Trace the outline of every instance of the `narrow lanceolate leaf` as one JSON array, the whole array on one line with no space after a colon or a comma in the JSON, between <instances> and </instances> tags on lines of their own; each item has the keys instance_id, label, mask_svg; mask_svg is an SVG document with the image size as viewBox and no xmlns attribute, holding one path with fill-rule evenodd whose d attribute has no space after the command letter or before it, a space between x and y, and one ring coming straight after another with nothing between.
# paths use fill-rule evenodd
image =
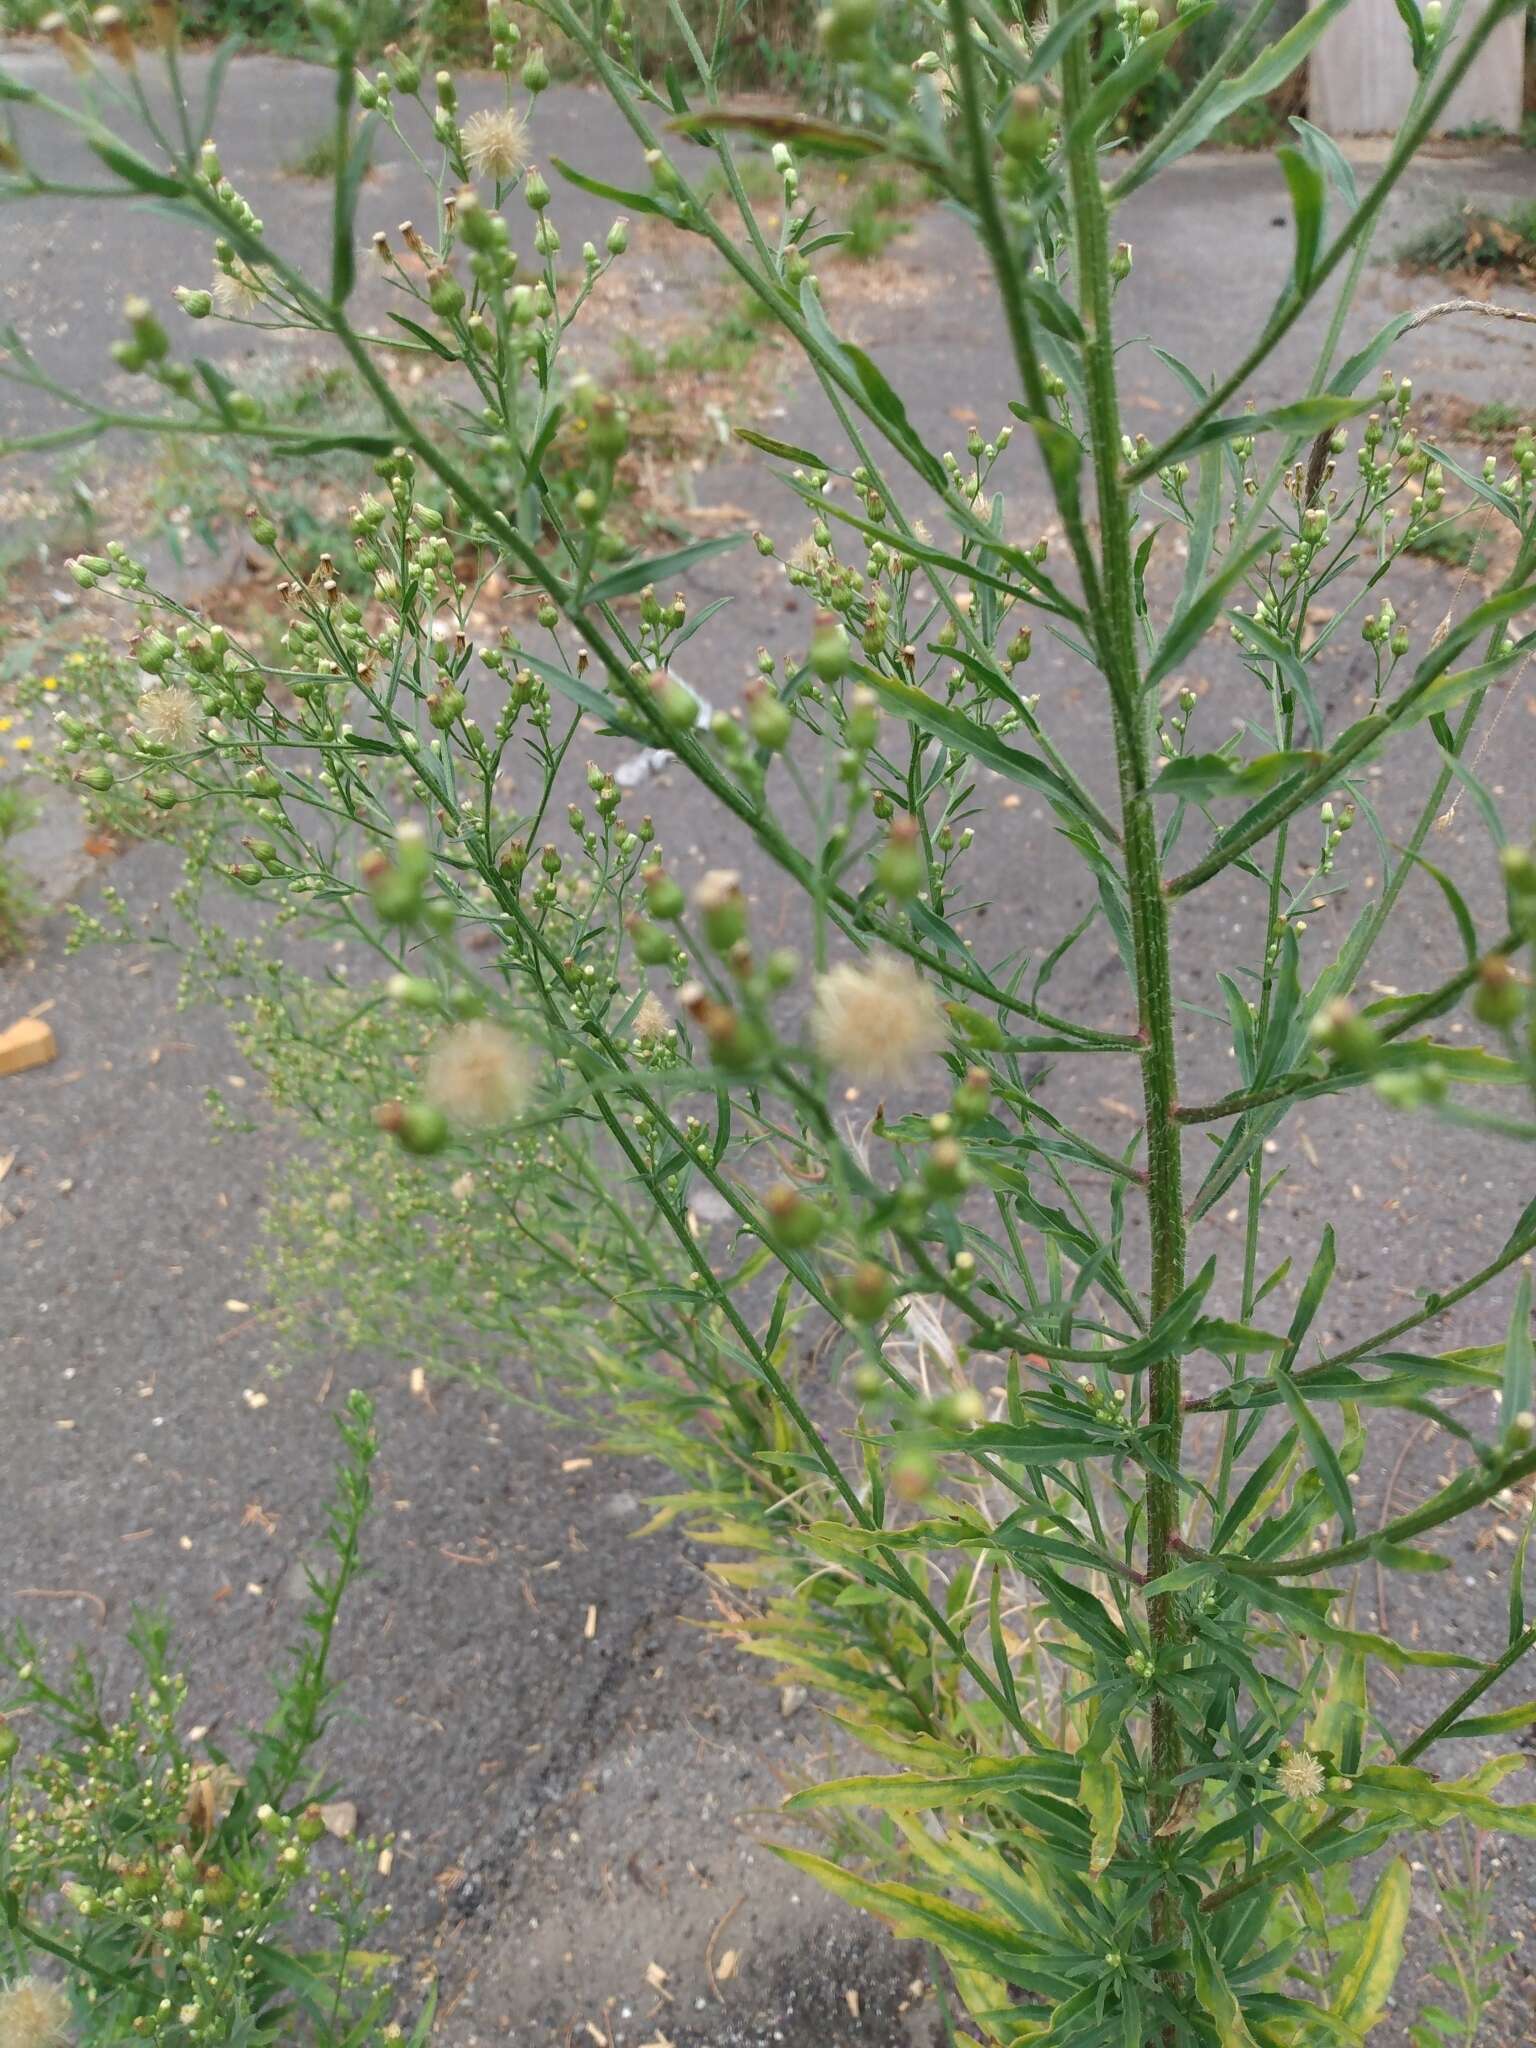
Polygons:
<instances>
[{"instance_id":1,"label":"narrow lanceolate leaf","mask_svg":"<svg viewBox=\"0 0 1536 2048\"><path fill-rule=\"evenodd\" d=\"M1171 463L1202 447L1243 436L1274 431L1289 434L1314 435L1365 412L1376 402L1371 398L1360 399L1324 394L1253 412L1210 419L1169 441L1161 453Z\"/></svg>"},{"instance_id":2,"label":"narrow lanceolate leaf","mask_svg":"<svg viewBox=\"0 0 1536 2048\"><path fill-rule=\"evenodd\" d=\"M1376 1766L1362 1770L1344 1790L1326 1795L1341 1807L1398 1816L1422 1826L1437 1827L1456 1819L1491 1832L1536 1839L1536 1803L1504 1804L1490 1797L1490 1785L1528 1765L1526 1756L1514 1755L1499 1758L1464 1780L1438 1781L1429 1772L1410 1766Z\"/></svg>"},{"instance_id":3,"label":"narrow lanceolate leaf","mask_svg":"<svg viewBox=\"0 0 1536 2048\"><path fill-rule=\"evenodd\" d=\"M739 545L746 535L735 534L699 541L661 555L629 563L593 585L583 595L580 602L588 608L641 589L648 583L673 579L698 562Z\"/></svg>"},{"instance_id":4,"label":"narrow lanceolate leaf","mask_svg":"<svg viewBox=\"0 0 1536 2048\"><path fill-rule=\"evenodd\" d=\"M1502 1419L1507 1427L1515 1422L1517 1416L1530 1413L1532 1407L1533 1353L1531 1330L1531 1281L1529 1273L1523 1273L1518 1285L1506 1343L1501 1404Z\"/></svg>"},{"instance_id":5,"label":"narrow lanceolate leaf","mask_svg":"<svg viewBox=\"0 0 1536 2048\"><path fill-rule=\"evenodd\" d=\"M1007 1921L966 1909L939 1895L900 1884L872 1882L852 1875L824 1857L775 1844L774 1854L816 1879L834 1894L884 1920L900 1938L930 1941L948 1958L1038 1991L1054 2000L1066 2000L1077 1987L1035 1961L1040 1949Z\"/></svg>"},{"instance_id":6,"label":"narrow lanceolate leaf","mask_svg":"<svg viewBox=\"0 0 1536 2048\"><path fill-rule=\"evenodd\" d=\"M1246 759L1211 753L1181 756L1169 761L1150 786L1154 796L1173 796L1202 802L1223 799L1238 799L1266 792L1289 776L1316 766L1322 756L1302 751L1274 751Z\"/></svg>"},{"instance_id":7,"label":"narrow lanceolate leaf","mask_svg":"<svg viewBox=\"0 0 1536 2048\"><path fill-rule=\"evenodd\" d=\"M1121 199L1151 176L1199 146L1227 118L1254 99L1270 94L1303 62L1325 29L1350 0L1320 0L1295 26L1261 52L1243 72L1217 89L1193 121L1175 131L1166 142L1154 138L1114 189L1116 199Z\"/></svg>"},{"instance_id":8,"label":"narrow lanceolate leaf","mask_svg":"<svg viewBox=\"0 0 1536 2048\"><path fill-rule=\"evenodd\" d=\"M1406 1860L1397 1856L1381 1872L1369 1906L1356 1931L1353 1949L1329 2009L1334 2017L1357 2035L1364 2036L1380 2019L1401 1965L1411 1898L1411 1875Z\"/></svg>"},{"instance_id":9,"label":"narrow lanceolate leaf","mask_svg":"<svg viewBox=\"0 0 1536 2048\"><path fill-rule=\"evenodd\" d=\"M1196 1915L1187 1913L1184 1924L1190 1940L1195 1993L1200 2005L1213 2021L1221 2048L1258 2048L1246 2022L1237 1996L1227 1979L1205 1929Z\"/></svg>"},{"instance_id":10,"label":"narrow lanceolate leaf","mask_svg":"<svg viewBox=\"0 0 1536 2048\"><path fill-rule=\"evenodd\" d=\"M1318 166L1298 149L1287 146L1276 151L1289 188L1295 224L1295 247L1292 278L1298 291L1304 293L1309 285L1323 228L1326 193L1324 177Z\"/></svg>"},{"instance_id":11,"label":"narrow lanceolate leaf","mask_svg":"<svg viewBox=\"0 0 1536 2048\"><path fill-rule=\"evenodd\" d=\"M1076 811L1081 807L1067 782L1047 762L1003 741L987 725L948 705L942 704L919 688L860 665L859 678L880 697L887 708L968 758L975 759L1008 779L1029 786L1052 801Z\"/></svg>"},{"instance_id":12,"label":"narrow lanceolate leaf","mask_svg":"<svg viewBox=\"0 0 1536 2048\"><path fill-rule=\"evenodd\" d=\"M784 1810L789 1813L858 1806L894 1811L918 1811L978 1804L1019 1790L1071 1798L1077 1769L1070 1760L1026 1759L978 1759L960 1772L873 1774L832 1780L798 1791L786 1801Z\"/></svg>"},{"instance_id":13,"label":"narrow lanceolate leaf","mask_svg":"<svg viewBox=\"0 0 1536 2048\"><path fill-rule=\"evenodd\" d=\"M1124 1794L1119 1772L1113 1760L1084 1761L1081 1773L1080 1800L1090 1822L1091 1832L1089 1875L1095 1879L1105 1871L1114 1856L1124 1812Z\"/></svg>"},{"instance_id":14,"label":"narrow lanceolate leaf","mask_svg":"<svg viewBox=\"0 0 1536 2048\"><path fill-rule=\"evenodd\" d=\"M1100 81L1075 117L1068 132L1068 146L1085 139L1094 140L1131 97L1145 88L1162 68L1169 49L1191 23L1212 11L1210 3L1187 9L1172 22L1144 37L1132 52Z\"/></svg>"}]
</instances>

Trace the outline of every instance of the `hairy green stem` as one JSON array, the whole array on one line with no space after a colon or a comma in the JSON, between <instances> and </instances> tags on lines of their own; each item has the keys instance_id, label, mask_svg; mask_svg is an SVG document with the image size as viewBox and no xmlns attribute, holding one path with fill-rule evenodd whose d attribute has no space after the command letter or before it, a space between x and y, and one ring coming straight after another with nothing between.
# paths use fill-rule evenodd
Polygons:
<instances>
[{"instance_id":1,"label":"hairy green stem","mask_svg":"<svg viewBox=\"0 0 1536 2048\"><path fill-rule=\"evenodd\" d=\"M1153 798L1152 694L1142 688L1137 659L1135 593L1128 498L1120 476L1121 431L1112 322L1108 209L1099 175L1096 138L1075 128L1075 116L1091 95L1089 39L1080 35L1070 43L1063 62L1064 125L1068 136L1068 177L1081 318L1087 334L1083 352L1090 443L1100 528L1102 609L1094 629L1112 705L1143 1051L1142 1082L1147 1141L1146 1201L1150 1233L1150 1313L1154 1322L1183 1290L1185 1265L1181 1135L1176 1119L1177 1075L1168 919ZM1179 1356L1170 1353L1149 1368L1149 1417L1163 1474L1149 1471L1145 1484L1146 1576L1152 1585L1170 1569L1179 1526L1179 1468L1182 1422L1182 1371ZM1154 1836L1170 1815L1183 1756L1175 1704L1160 1687L1150 1708L1150 1823ZM1181 1631L1175 1602L1152 1591L1148 1599L1149 1630L1162 1684L1171 1684ZM1160 1940L1174 1935L1179 1910L1176 1892L1165 1886L1153 1902L1153 1927Z\"/></svg>"}]
</instances>

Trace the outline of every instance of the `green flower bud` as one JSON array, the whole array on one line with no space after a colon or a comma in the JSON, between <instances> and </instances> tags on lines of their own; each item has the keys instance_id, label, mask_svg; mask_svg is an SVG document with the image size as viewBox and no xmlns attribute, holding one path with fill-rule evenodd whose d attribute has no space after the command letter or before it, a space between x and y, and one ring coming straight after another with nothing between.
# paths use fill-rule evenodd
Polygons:
<instances>
[{"instance_id":1,"label":"green flower bud","mask_svg":"<svg viewBox=\"0 0 1536 2048\"><path fill-rule=\"evenodd\" d=\"M846 629L831 612L819 612L816 617L806 664L823 683L834 683L845 673L849 661L849 642Z\"/></svg>"},{"instance_id":2,"label":"green flower bud","mask_svg":"<svg viewBox=\"0 0 1536 2048\"><path fill-rule=\"evenodd\" d=\"M728 1072L741 1072L757 1065L765 1050L761 1033L735 1009L714 999L698 984L691 984L680 992L683 1003L704 1034L712 1058L717 1065Z\"/></svg>"},{"instance_id":3,"label":"green flower bud","mask_svg":"<svg viewBox=\"0 0 1536 2048\"><path fill-rule=\"evenodd\" d=\"M418 1101L401 1105L399 1120L394 1127L394 1134L404 1149L417 1156L429 1156L442 1150L448 1141L449 1133L447 1119L441 1110L430 1104Z\"/></svg>"},{"instance_id":4,"label":"green flower bud","mask_svg":"<svg viewBox=\"0 0 1536 2048\"><path fill-rule=\"evenodd\" d=\"M876 882L890 896L901 901L916 899L928 878L922 850L920 828L917 820L908 815L893 819L886 843L876 863Z\"/></svg>"},{"instance_id":5,"label":"green flower bud","mask_svg":"<svg viewBox=\"0 0 1536 2048\"><path fill-rule=\"evenodd\" d=\"M823 1232L827 1218L822 1208L788 1183L780 1182L769 1189L765 1197L765 1206L772 1232L782 1244L791 1249L805 1249L815 1242Z\"/></svg>"},{"instance_id":6,"label":"green flower bud","mask_svg":"<svg viewBox=\"0 0 1536 2048\"><path fill-rule=\"evenodd\" d=\"M1380 1041L1374 1027L1358 1014L1347 1000L1339 998L1327 1003L1313 1021L1310 1030L1313 1043L1324 1050L1332 1053L1342 1067L1367 1068L1374 1064L1380 1052Z\"/></svg>"},{"instance_id":7,"label":"green flower bud","mask_svg":"<svg viewBox=\"0 0 1536 2048\"><path fill-rule=\"evenodd\" d=\"M209 316L213 306L212 295L209 291L177 286L173 295L189 318L201 320Z\"/></svg>"},{"instance_id":8,"label":"green flower bud","mask_svg":"<svg viewBox=\"0 0 1536 2048\"><path fill-rule=\"evenodd\" d=\"M526 174L524 184L524 197L530 208L537 212L541 212L548 206L551 196L550 188L537 167L530 167Z\"/></svg>"},{"instance_id":9,"label":"green flower bud","mask_svg":"<svg viewBox=\"0 0 1536 2048\"><path fill-rule=\"evenodd\" d=\"M962 1192L970 1182L971 1175L963 1148L954 1138L944 1137L937 1140L931 1148L923 1166L923 1179L930 1192L941 1197L952 1197Z\"/></svg>"},{"instance_id":10,"label":"green flower bud","mask_svg":"<svg viewBox=\"0 0 1536 2048\"><path fill-rule=\"evenodd\" d=\"M775 753L787 743L794 729L794 715L773 690L758 682L748 688L746 696L746 726L756 744Z\"/></svg>"},{"instance_id":11,"label":"green flower bud","mask_svg":"<svg viewBox=\"0 0 1536 2048\"><path fill-rule=\"evenodd\" d=\"M733 870L709 870L695 887L693 900L707 941L717 952L726 953L745 936L748 922L748 909L739 874Z\"/></svg>"},{"instance_id":12,"label":"green flower bud","mask_svg":"<svg viewBox=\"0 0 1536 2048\"><path fill-rule=\"evenodd\" d=\"M879 14L878 0L833 0L817 17L816 28L824 50L835 61L845 61L858 57L866 48Z\"/></svg>"},{"instance_id":13,"label":"green flower bud","mask_svg":"<svg viewBox=\"0 0 1536 2048\"><path fill-rule=\"evenodd\" d=\"M699 720L699 701L686 686L662 669L649 676L646 687L651 702L662 724L671 730L680 733L692 730Z\"/></svg>"},{"instance_id":14,"label":"green flower bud","mask_svg":"<svg viewBox=\"0 0 1536 2048\"><path fill-rule=\"evenodd\" d=\"M550 84L550 68L542 46L535 45L525 62L521 75L521 83L530 94L536 95L543 92Z\"/></svg>"},{"instance_id":15,"label":"green flower bud","mask_svg":"<svg viewBox=\"0 0 1536 2048\"><path fill-rule=\"evenodd\" d=\"M1473 1013L1481 1023L1506 1030L1520 1018L1524 1008L1524 993L1507 956L1492 953L1480 963L1472 1001Z\"/></svg>"},{"instance_id":16,"label":"green flower bud","mask_svg":"<svg viewBox=\"0 0 1536 2048\"><path fill-rule=\"evenodd\" d=\"M893 1456L889 1470L889 1482L892 1493L902 1500L910 1503L921 1499L932 1487L936 1474L936 1463L931 1453L918 1447L904 1447Z\"/></svg>"},{"instance_id":17,"label":"green flower bud","mask_svg":"<svg viewBox=\"0 0 1536 2048\"><path fill-rule=\"evenodd\" d=\"M675 952L675 941L662 926L635 917L629 923L628 927L637 957L643 964L650 966L664 965L671 961Z\"/></svg>"},{"instance_id":18,"label":"green flower bud","mask_svg":"<svg viewBox=\"0 0 1536 2048\"><path fill-rule=\"evenodd\" d=\"M609 393L599 393L591 401L587 416L587 446L601 459L608 462L616 461L626 452L629 440L628 416L621 404Z\"/></svg>"},{"instance_id":19,"label":"green flower bud","mask_svg":"<svg viewBox=\"0 0 1536 2048\"><path fill-rule=\"evenodd\" d=\"M674 921L683 914L686 900L681 886L659 866L652 866L644 871L642 878L648 910L653 917L665 921Z\"/></svg>"},{"instance_id":20,"label":"green flower bud","mask_svg":"<svg viewBox=\"0 0 1536 2048\"><path fill-rule=\"evenodd\" d=\"M895 1283L887 1269L875 1259L864 1259L839 1280L835 1292L844 1313L855 1322L869 1324L878 1320L885 1314L895 1293Z\"/></svg>"},{"instance_id":21,"label":"green flower bud","mask_svg":"<svg viewBox=\"0 0 1536 2048\"><path fill-rule=\"evenodd\" d=\"M1027 162L1037 159L1049 145L1052 131L1051 117L1037 88L1023 84L1015 90L999 134L999 140L1005 153L1017 162Z\"/></svg>"},{"instance_id":22,"label":"green flower bud","mask_svg":"<svg viewBox=\"0 0 1536 2048\"><path fill-rule=\"evenodd\" d=\"M451 273L442 267L428 273L429 302L433 311L440 319L451 320L462 311L466 303L465 289Z\"/></svg>"}]
</instances>

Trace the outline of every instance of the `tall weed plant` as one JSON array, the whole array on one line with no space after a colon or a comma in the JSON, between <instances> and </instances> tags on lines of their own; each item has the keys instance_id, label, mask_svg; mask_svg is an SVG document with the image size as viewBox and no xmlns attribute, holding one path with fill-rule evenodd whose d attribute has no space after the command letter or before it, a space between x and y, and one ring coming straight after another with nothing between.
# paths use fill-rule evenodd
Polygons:
<instances>
[{"instance_id":1,"label":"tall weed plant","mask_svg":"<svg viewBox=\"0 0 1536 2048\"><path fill-rule=\"evenodd\" d=\"M555 192L530 158L549 62L491 8L502 104L463 118L454 79L403 56L359 72L356 20L340 0L315 0L309 18L335 53L337 165L329 261L311 271L276 242L220 165L216 117L187 95L170 8L159 23L168 94L108 12L93 39L59 27L76 88L60 97L6 73L8 198L56 194L33 139L72 137L91 200L148 199L210 250L211 285L128 305L115 359L144 395L122 409L63 389L13 332L6 371L72 410L68 423L11 444L22 455L125 425L322 463L345 448L376 469L350 520L359 592L333 558L295 559L258 503L250 529L283 578L276 648L162 594L125 544L73 561L77 584L122 604L137 672L126 712L83 700L59 713L61 772L186 830L192 978L240 1001L239 1029L279 1094L335 1135L285 1186L269 1257L336 1281L356 1335L415 1332L458 1371L524 1345L556 1400L589 1395L613 1444L669 1462L680 1484L662 1508L714 1547L741 1643L827 1700L869 1769L795 1794L836 1853L784 1845L787 1861L942 1954L971 2033L1002 2048L1288 2048L1359 2041L1382 2017L1405 1946L1414 1830L1536 1834L1536 1804L1499 1796L1536 1706L1487 1700L1536 1644L1523 1589L1527 1527L1510 1559L1506 1632L1475 1654L1360 1627L1350 1591L1358 1568L1441 1573L1458 1523L1536 1475L1529 1276L1536 1212L1516 1196L1493 1255L1376 1330L1352 1303L1321 1215L1296 1271L1270 1251L1271 1144L1292 1109L1410 1111L1502 1148L1515 1184L1536 1129L1528 944L1536 927L1536 857L1471 766L1478 725L1536 643L1536 443L1469 470L1423 438L1392 360L1409 330L1460 302L1402 313L1347 357L1344 325L1385 203L1508 5L1402 4L1418 85L1384 167L1363 190L1333 142L1303 121L1279 155L1294 251L1269 312L1230 365L1164 361L1182 400L1156 444L1125 425L1119 207L1296 70L1346 2L1326 0L1268 46L1262 0L1136 154L1112 144L1124 110L1210 10L833 0L819 31L855 119L764 113L718 103L719 32L671 10L689 65L650 81L622 5L543 0L536 12L615 102L645 164L631 189L550 167L618 212L604 245L565 246ZM740 432L802 504L807 531L784 570L815 616L712 713L684 677L710 672L712 608L672 593L724 539L635 560L608 521L630 428L621 396L559 358L636 220L707 248L798 350L827 403L817 447ZM823 155L917 172L976 234L1010 355L1007 413L951 451L928 444L881 367L828 317L817 278ZM1208 1100L1182 1085L1171 929L1190 903L1241 878L1266 906L1255 955L1221 975L1234 1085ZM1010 863L1050 841L1080 861L1091 909L1025 955L988 944L972 837L985 770L1015 786ZM191 338L210 317L323 338L372 400L374 425L277 422ZM690 891L598 752L662 755L790 908L788 951L724 857ZM1423 633L1387 594L1397 559L1435 524L1453 481L1507 531L1505 579ZM1374 1431L1402 1411L1442 1432L1453 1476L1371 1529L1354 1502ZM1411 878L1438 880L1458 964L1407 993L1381 993L1372 968ZM1500 915L1483 924L1424 848L1454 786L1487 823ZM359 211L373 136L426 125L419 224L375 232ZM511 487L488 491L390 374L402 357L442 368ZM1107 796L1027 683L1040 637L1089 674ZM1188 677L1212 640L1236 649L1242 724L1207 737ZM1381 881L1343 933L1305 914L1366 841ZM1500 1295L1503 1341L1441 1351L1427 1326L1484 1289ZM1405 834L1380 827L1370 770L1411 761L1427 787ZM1314 331L1313 368L1280 404L1244 404L1281 342ZM1119 992L1052 1001L1089 932L1114 949ZM1002 487L1031 451L1058 537L1022 537ZM1378 1682L1413 1665L1444 1673L1439 1711L1410 1729ZM377 974L307 976L294 933L344 940ZM736 150L766 140L784 201L771 218L749 203ZM1072 1103L1113 1089L1136 1113L1118 1146L1081 1127ZM206 904L219 877L271 915L232 936ZM1364 639L1370 708L1328 685ZM381 327L354 312L364 262L391 295ZM729 223L697 193L706 163L736 201ZM518 606L477 627L490 577Z\"/></svg>"}]
</instances>

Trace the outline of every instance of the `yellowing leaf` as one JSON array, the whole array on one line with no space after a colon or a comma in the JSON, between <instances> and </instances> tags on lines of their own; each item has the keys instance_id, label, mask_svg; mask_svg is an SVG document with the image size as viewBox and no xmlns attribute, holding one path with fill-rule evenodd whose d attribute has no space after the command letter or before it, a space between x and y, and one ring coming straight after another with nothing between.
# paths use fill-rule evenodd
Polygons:
<instances>
[{"instance_id":1,"label":"yellowing leaf","mask_svg":"<svg viewBox=\"0 0 1536 2048\"><path fill-rule=\"evenodd\" d=\"M1243 2016L1238 1999L1227 1980L1207 1935L1196 1919L1192 1917L1187 1924L1191 1942L1194 1986L1199 2003L1214 2022L1221 2048L1258 2048Z\"/></svg>"},{"instance_id":2,"label":"yellowing leaf","mask_svg":"<svg viewBox=\"0 0 1536 2048\"><path fill-rule=\"evenodd\" d=\"M1092 1833L1089 1874L1097 1878L1108 1866L1114 1854L1124 1811L1123 1789L1117 1768L1112 1760L1095 1760L1082 1763L1080 1801L1090 1820Z\"/></svg>"},{"instance_id":3,"label":"yellowing leaf","mask_svg":"<svg viewBox=\"0 0 1536 2048\"><path fill-rule=\"evenodd\" d=\"M1401 1965L1411 1897L1411 1875L1406 1860L1398 1856L1383 1869L1359 1929L1356 1945L1330 2009L1334 2016L1364 2036L1379 2020Z\"/></svg>"}]
</instances>

